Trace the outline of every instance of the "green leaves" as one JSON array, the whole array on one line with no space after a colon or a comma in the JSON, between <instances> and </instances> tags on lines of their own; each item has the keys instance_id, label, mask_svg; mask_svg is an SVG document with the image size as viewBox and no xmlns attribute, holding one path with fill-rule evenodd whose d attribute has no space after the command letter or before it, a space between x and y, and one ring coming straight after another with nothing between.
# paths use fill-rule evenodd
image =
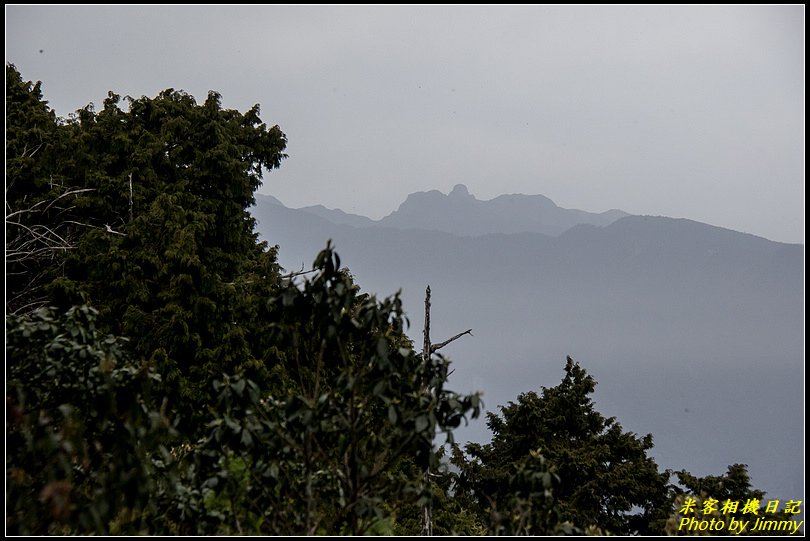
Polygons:
<instances>
[{"instance_id":1,"label":"green leaves","mask_svg":"<svg viewBox=\"0 0 810 541\"><path fill-rule=\"evenodd\" d=\"M169 89L152 98L123 98L110 91L99 112L89 105L67 120L57 119L42 98L39 84L25 83L12 65L7 68L7 245L15 256L7 273L7 307L30 316L7 318L9 491L9 531L16 533L259 533L290 534L391 532L398 511L426 496L421 471L436 460L432 445L438 431L447 434L480 408L478 396L462 396L445 389L449 362L440 356L421 359L403 332L408 323L397 295L382 300L362 293L330 245L316 257L314 274L303 280L282 279L273 248L258 242L248 210L264 170L280 166L287 140L279 128L262 123L257 105L244 113L222 108L220 95L212 91L201 105L185 92ZM158 409L148 397L151 385L167 398ZM178 441L157 440L179 430ZM57 309L34 311L47 303Z\"/></svg>"},{"instance_id":2,"label":"green leaves","mask_svg":"<svg viewBox=\"0 0 810 541\"><path fill-rule=\"evenodd\" d=\"M117 514L144 510L155 487L149 453L158 438L165 440L173 431L163 412L154 408L149 398L151 384L158 378L146 368L133 365L124 354L124 340L100 333L95 326L97 311L83 304L62 315L44 307L25 317L6 316L7 404L9 411L7 430L7 529L12 534L55 534L65 528L74 533L109 533L110 522ZM122 519L118 524L120 531L138 531L138 523Z\"/></svg>"},{"instance_id":3,"label":"green leaves","mask_svg":"<svg viewBox=\"0 0 810 541\"><path fill-rule=\"evenodd\" d=\"M562 382L556 387L542 389L542 394L531 392L521 394L516 402L501 408L501 416L490 414L488 424L493 433L492 443L485 445L468 445L469 462L458 457L463 473L462 484L478 501L480 512L488 515L495 532L552 533L567 522L582 528L593 527L616 534L650 533L653 519L667 496L667 473L659 473L656 463L646 453L652 446L651 436L640 438L622 428L613 418L607 419L595 410L590 396L597 382L569 357ZM503 514L506 508L522 510L516 515ZM546 504L536 508L537 497Z\"/></svg>"},{"instance_id":4,"label":"green leaves","mask_svg":"<svg viewBox=\"0 0 810 541\"><path fill-rule=\"evenodd\" d=\"M212 92L201 106L187 93L170 89L153 98L126 98L129 107L122 107L120 96L110 91L99 113L89 106L67 121L59 121L43 100L38 84L24 83L13 65L7 68L7 102L9 127L7 200L20 222L7 223L7 237L22 260L14 264L7 285L7 306L24 311L46 300L64 310L88 298L99 311L100 327L133 338L130 347L138 357L153 358L159 350L168 362L156 368L174 375L164 381L185 400L172 402L186 422L201 427L200 413L211 400L211 382L223 371L246 369L261 379L259 359L265 355L267 310L264 305L279 278L273 252L258 241L248 209L265 170L279 167L287 140L278 127L269 128L258 118L258 106L243 113L222 108L218 94Z\"/></svg>"},{"instance_id":5,"label":"green leaves","mask_svg":"<svg viewBox=\"0 0 810 541\"><path fill-rule=\"evenodd\" d=\"M402 334L404 319L398 297L381 300L360 294L350 275L340 268L340 259L328 246L316 259L316 272L301 283L286 282L268 304L274 315L271 338L276 347L285 352L284 378L288 383L281 395L267 392L246 393L258 385L240 375L225 376L214 384L219 397L210 434L197 446L195 470L205 477L223 477L220 456L237 457L250 467L251 476L242 483L208 486L218 500L235 502L204 519L214 533L228 528L227 524L260 524L250 517L262 516L261 527L253 533L294 533L337 532L357 534L374 530L397 509L415 502L422 489L422 472L404 473L401 464L413 460L426 466L432 457L431 448L436 429L450 431L479 400L450 393L443 388L448 363L439 357L425 363Z\"/></svg>"}]
</instances>

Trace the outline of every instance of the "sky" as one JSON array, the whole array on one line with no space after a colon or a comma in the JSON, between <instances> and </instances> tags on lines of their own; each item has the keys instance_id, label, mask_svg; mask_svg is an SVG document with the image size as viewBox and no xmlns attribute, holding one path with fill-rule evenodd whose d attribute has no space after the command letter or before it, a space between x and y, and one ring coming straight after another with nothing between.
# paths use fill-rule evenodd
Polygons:
<instances>
[{"instance_id":1,"label":"sky","mask_svg":"<svg viewBox=\"0 0 810 541\"><path fill-rule=\"evenodd\" d=\"M6 61L15 64L25 80L40 81L49 104L62 117L92 102L99 106L109 90L134 97L154 96L166 88L183 89L202 102L210 89L221 93L223 106L244 111L258 102L267 125L278 124L288 137L288 157L279 169L266 175L260 193L274 195L291 208L319 204L378 219L394 211L410 192L437 189L445 193L461 182L480 200L506 193L543 194L561 206L596 212L617 208L632 213L688 218L785 242L804 243L805 71L804 6L240 6L6 6Z\"/></svg>"}]
</instances>

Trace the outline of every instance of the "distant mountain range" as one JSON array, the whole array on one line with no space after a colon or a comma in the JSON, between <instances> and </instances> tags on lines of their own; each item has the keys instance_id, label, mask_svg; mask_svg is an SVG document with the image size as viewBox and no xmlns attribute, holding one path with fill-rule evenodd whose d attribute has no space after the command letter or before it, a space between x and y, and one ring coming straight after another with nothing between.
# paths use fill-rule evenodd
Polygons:
<instances>
[{"instance_id":1,"label":"distant mountain range","mask_svg":"<svg viewBox=\"0 0 810 541\"><path fill-rule=\"evenodd\" d=\"M382 226L403 229L418 229L438 231L464 236L477 236L494 233L519 233L530 232L556 236L576 225L585 224L600 226L607 225L629 214L619 210L611 210L598 214L558 207L553 201L541 195L527 195L519 194L503 195L488 201L482 201L475 198L463 184L457 184L447 196L436 190L410 194L397 210L380 220L375 221L366 217L327 208L321 205L297 209L318 216L335 224L362 227ZM271 198L275 203L282 204L277 199Z\"/></svg>"},{"instance_id":2,"label":"distant mountain range","mask_svg":"<svg viewBox=\"0 0 810 541\"><path fill-rule=\"evenodd\" d=\"M732 462L748 463L755 486L767 489L772 498L803 499L804 445L804 246L777 242L685 219L631 215L615 210L597 214L560 208L544 196L504 195L489 201L478 201L460 184L448 196L436 191L411 194L396 212L378 221L321 207L290 209L274 198L259 195L253 211L262 238L280 246L279 261L290 271L309 266L329 238L363 289L384 296L400 290L412 323L410 335L420 341L423 293L429 283L433 292L433 336L439 340L471 327L474 335L454 342L445 353L455 361L451 386L459 391L483 390L486 407L492 411L523 393L559 383L566 354L576 358L600 382L594 399L603 415L615 415L627 430L655 435L654 455L662 467L689 470L698 475L722 474ZM460 441L489 439L484 422L479 420L457 436Z\"/></svg>"}]
</instances>

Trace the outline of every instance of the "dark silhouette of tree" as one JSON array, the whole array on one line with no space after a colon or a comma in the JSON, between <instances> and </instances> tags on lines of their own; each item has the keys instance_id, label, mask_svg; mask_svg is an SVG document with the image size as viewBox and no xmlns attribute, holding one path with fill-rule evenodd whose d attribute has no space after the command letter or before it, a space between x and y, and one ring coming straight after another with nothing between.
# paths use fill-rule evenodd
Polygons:
<instances>
[{"instance_id":1,"label":"dark silhouette of tree","mask_svg":"<svg viewBox=\"0 0 810 541\"><path fill-rule=\"evenodd\" d=\"M6 316L6 533L24 535L115 533L115 522L126 531L138 532L142 526L139 518L149 505L156 487L154 460L167 451L160 446L169 442L174 430L159 402L153 399L151 391L160 381L159 374L132 361L127 354L124 339L103 334L95 327L97 311L83 304L61 314L44 307L24 316Z\"/></svg>"},{"instance_id":2,"label":"dark silhouette of tree","mask_svg":"<svg viewBox=\"0 0 810 541\"><path fill-rule=\"evenodd\" d=\"M57 267L69 250L75 249L78 234L86 227L75 214L76 199L91 190L72 184L75 179L65 177L64 158L67 154L67 132L43 99L40 83L24 82L20 74L13 65L6 65L6 181L5 185L6 283L6 312L11 313L28 313L42 305L47 296L42 288L48 281L49 269Z\"/></svg>"},{"instance_id":3,"label":"dark silhouette of tree","mask_svg":"<svg viewBox=\"0 0 810 541\"><path fill-rule=\"evenodd\" d=\"M284 275L276 262L276 248L258 241L248 209L264 172L280 166L287 140L279 128L262 123L258 105L243 113L223 108L216 91L199 104L185 92L169 89L152 98L123 98L110 92L97 113L91 104L65 120L56 117L43 99L40 83L25 82L13 65L6 65L6 435L7 531L14 534L413 534L425 529L447 534L658 533L670 530L676 508L691 491L699 498L759 499L744 466L734 464L725 476L700 478L678 471L681 487L671 485L649 455L653 436L640 437L595 410L591 397L597 382L569 358L560 385L524 394L488 418L492 442L451 448L450 468L433 444L439 432L452 444L452 430L480 410L479 396L457 394L446 388L449 362L435 351L466 333L433 345L427 323L421 356L404 333L407 323L398 294L381 300L363 293L330 245L316 257L313 268Z\"/></svg>"},{"instance_id":4,"label":"dark silhouette of tree","mask_svg":"<svg viewBox=\"0 0 810 541\"><path fill-rule=\"evenodd\" d=\"M219 394L210 433L193 451L193 476L205 489L180 502L187 519L193 509L199 514L192 522L196 532L216 532L312 535L318 533L362 534L392 532L394 515L405 506L414 505L423 497L422 473L433 458L432 445L436 432L451 432L467 414L478 415L478 396L461 396L445 389L449 362L436 356L425 363L403 334L405 319L398 295L382 300L360 293L347 271L341 270L339 257L328 247L315 259L315 272L301 284L286 282L272 303L278 306L274 340L285 361L286 393L266 394L252 381L239 376L226 376L215 383ZM217 513L211 513L210 502L217 502Z\"/></svg>"},{"instance_id":5,"label":"dark silhouette of tree","mask_svg":"<svg viewBox=\"0 0 810 541\"><path fill-rule=\"evenodd\" d=\"M569 357L565 367L565 375L559 386L519 395L517 401L501 408L501 415L488 414L488 425L494 435L491 444L467 444L466 451L470 457L469 463L462 462L461 486L475 499L482 517L492 516L510 527L506 531L526 531L526 524L533 524L532 533L554 533L556 528L567 523L580 528L595 528L599 531L619 534L650 533L650 522L661 513L661 507L667 500L667 474L659 472L656 462L646 454L653 447L651 435L640 437L624 431L614 418L605 418L596 410L590 397L595 388L596 381ZM533 506L526 516L509 516L516 494ZM530 492L540 495L529 498Z\"/></svg>"},{"instance_id":6,"label":"dark silhouette of tree","mask_svg":"<svg viewBox=\"0 0 810 541\"><path fill-rule=\"evenodd\" d=\"M287 140L277 126L269 128L260 120L258 105L244 113L221 108L220 96L212 91L201 105L186 93L169 89L152 98L125 99L111 92L98 113L89 105L66 121L55 117L43 100L39 84L24 83L16 68L7 64L7 117L9 124L6 231L15 274L6 291L20 315L7 317L8 492L9 530L19 533L260 533L287 534L391 532L401 505L416 505L426 496L421 474L435 458L432 443L437 432L453 430L468 414L478 415L478 396L460 396L445 389L449 363L438 356L423 360L404 334L405 318L398 295L381 301L362 293L329 245L316 259L312 273L281 274L274 249L258 241L248 209L264 170L279 167ZM158 409L147 397L146 382L151 394L167 398Z\"/></svg>"},{"instance_id":7,"label":"dark silhouette of tree","mask_svg":"<svg viewBox=\"0 0 810 541\"><path fill-rule=\"evenodd\" d=\"M150 361L162 373L184 423L197 423L195 418L212 400L212 379L225 371L247 370L260 383L269 375L266 360L269 313L267 302L280 278L274 250L257 241L253 219L248 211L264 170L279 167L287 140L278 127L268 127L260 120L258 105L243 113L222 108L220 96L212 91L201 105L186 93L169 89L154 98L127 98L128 106L122 109L120 96L110 92L99 113L88 105L67 121L56 119L43 100L39 84L24 83L15 68L7 64L7 116L9 124L6 236L16 240L13 251L30 245L32 256L12 263L6 293L16 307L45 301L64 310L87 299L99 312L99 326L109 333L128 337L134 356ZM64 239L64 245L52 246L52 239Z\"/></svg>"}]
</instances>

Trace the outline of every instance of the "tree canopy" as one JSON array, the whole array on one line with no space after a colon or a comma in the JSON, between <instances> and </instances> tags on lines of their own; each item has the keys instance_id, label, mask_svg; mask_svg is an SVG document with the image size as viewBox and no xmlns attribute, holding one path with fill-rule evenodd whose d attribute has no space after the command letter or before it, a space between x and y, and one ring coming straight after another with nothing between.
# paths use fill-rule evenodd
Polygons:
<instances>
[{"instance_id":1,"label":"tree canopy","mask_svg":"<svg viewBox=\"0 0 810 541\"><path fill-rule=\"evenodd\" d=\"M517 401L501 407L501 415L489 412L487 424L494 435L490 444L470 444L465 448L472 460L464 470L463 485L475 496L482 511L499 517L515 507L510 497L514 482L527 475L521 469L531 468L543 482L540 488L548 490L553 499L545 513L553 512L553 521L548 517L528 517L540 527L540 533L554 533L545 530L557 521L617 534L650 533L650 522L666 499L668 474L660 473L655 462L647 453L653 446L651 434L642 437L624 431L614 418L605 418L595 409L591 397L597 382L569 357L565 367L565 375L559 386L519 395Z\"/></svg>"},{"instance_id":2,"label":"tree canopy","mask_svg":"<svg viewBox=\"0 0 810 541\"><path fill-rule=\"evenodd\" d=\"M220 96L212 91L201 105L186 93L169 89L152 98L124 98L110 92L99 113L90 105L66 120L57 118L42 99L41 84L25 83L15 67L7 64L7 239L7 318L7 406L11 414L7 466L15 502L7 527L16 533L162 533L360 533L389 525L399 506L426 498L419 469L435 458L431 450L435 432L450 432L468 414L478 415L478 398L446 391L447 361L435 355L426 360L416 354L404 333L405 317L398 296L380 300L362 293L329 245L314 261L311 277L282 276L272 248L258 241L249 209L264 170L279 167L287 140L281 131L260 121L258 105L244 113L222 108ZM144 436L157 417L163 430L159 443ZM108 498L119 486L135 486L121 498Z\"/></svg>"},{"instance_id":3,"label":"tree canopy","mask_svg":"<svg viewBox=\"0 0 810 541\"><path fill-rule=\"evenodd\" d=\"M6 65L6 527L9 534L414 534L420 532L420 508L432 506L436 534L673 533L673 517L686 494L718 498L762 497L750 484L745 466L733 465L726 476L698 478L682 470L676 487L650 456L653 438L624 431L616 419L603 417L593 406L594 379L569 358L560 385L522 394L488 418L492 443L455 446L452 430L480 413L481 397L448 390L449 361L439 354L418 354L406 333L408 322L398 293L383 299L363 292L328 242L307 271L285 274L275 259L278 247L259 242L249 210L264 173L278 167L285 157L286 135L262 122L258 105L243 113L222 107L221 95L211 91L202 104L183 91L168 89L155 97L123 98L110 91L98 112L91 104L63 120L47 106L40 83L26 82L15 66Z\"/></svg>"},{"instance_id":4,"label":"tree canopy","mask_svg":"<svg viewBox=\"0 0 810 541\"><path fill-rule=\"evenodd\" d=\"M99 311L99 324L107 331L128 337L133 355L153 361L163 375L165 385L174 387L182 400L171 404L189 421L212 397L212 375L222 371L253 370L259 379L265 377L267 303L263 303L280 277L274 250L259 242L249 210L264 170L280 166L287 139L277 126L269 127L260 120L258 104L245 113L221 108L220 96L212 91L202 105L184 92L168 89L154 98L126 98L127 110L120 107L121 98L111 91L99 112L88 106L66 121L58 120L43 102L39 84L24 83L14 66L7 66L7 117L10 125L7 135L7 208L19 213L19 223L7 223L7 237L44 241L37 228L65 241L59 250L17 257L6 271L15 279L7 281L7 310L20 311L48 302L63 309L87 301Z\"/></svg>"}]
</instances>

